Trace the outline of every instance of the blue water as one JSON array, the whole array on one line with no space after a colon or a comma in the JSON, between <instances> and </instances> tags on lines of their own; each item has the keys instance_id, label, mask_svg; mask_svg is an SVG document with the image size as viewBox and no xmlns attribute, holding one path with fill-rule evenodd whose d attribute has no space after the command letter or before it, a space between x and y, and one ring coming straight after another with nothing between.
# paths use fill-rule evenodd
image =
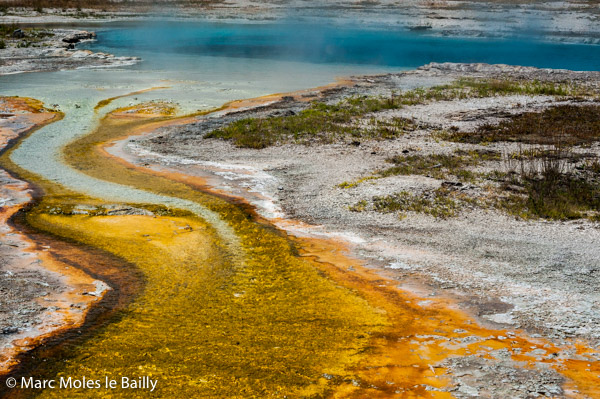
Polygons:
<instances>
[{"instance_id":1,"label":"blue water","mask_svg":"<svg viewBox=\"0 0 600 399\"><path fill-rule=\"evenodd\" d=\"M508 39L465 38L433 36L426 33L387 29L383 30L296 23L264 23L258 24L193 22L163 22L122 24L99 31L98 41L90 45L90 49L109 52L121 55L139 55L145 58L146 66L177 68L172 57L176 55L197 56L213 56L241 59L257 59L282 60L329 64L373 65L400 68L412 68L431 62L479 62L580 70L600 70L600 44L570 44L544 41L544 37L525 35Z\"/></svg>"},{"instance_id":2,"label":"blue water","mask_svg":"<svg viewBox=\"0 0 600 399\"><path fill-rule=\"evenodd\" d=\"M86 69L0 76L0 95L18 95L35 97L49 104L59 104L61 110L71 112L73 118L102 99L158 86L167 88L121 99L112 104L116 107L152 100L172 101L178 105L180 114L217 107L228 101L308 88L330 83L337 77L395 72L433 62L481 62L585 70L600 70L600 45L551 43L535 33L507 39L440 37L421 32L397 30L291 22L255 23L218 23L206 22L178 22L112 23L86 28L98 32L98 40L84 45L89 49L125 56L139 56L144 60L137 65L102 69ZM82 117L78 122L83 129L96 123Z\"/></svg>"}]
</instances>

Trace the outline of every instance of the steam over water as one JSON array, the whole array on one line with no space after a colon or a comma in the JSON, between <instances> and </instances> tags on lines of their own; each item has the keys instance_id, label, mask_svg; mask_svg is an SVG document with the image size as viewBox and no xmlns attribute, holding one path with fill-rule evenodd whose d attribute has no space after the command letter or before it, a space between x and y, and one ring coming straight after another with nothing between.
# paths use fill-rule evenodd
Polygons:
<instances>
[{"instance_id":1,"label":"steam over water","mask_svg":"<svg viewBox=\"0 0 600 399\"><path fill-rule=\"evenodd\" d=\"M332 82L336 77L358 74L392 72L415 67L431 62L483 62L581 70L600 70L600 46L591 44L568 44L543 41L543 37L530 34L503 40L499 39L442 37L403 30L364 28L293 22L283 23L131 22L109 24L86 28L98 31L98 40L79 47L121 55L142 57L143 62L134 66L101 70L84 70L0 76L0 94L36 97L48 104L59 104L62 110L75 110L74 104L91 105L102 99L156 86L170 86L169 89L144 94L115 102L114 107L149 99L171 100L179 103L181 113L216 107L227 101L312 87Z\"/></svg>"},{"instance_id":2,"label":"steam over water","mask_svg":"<svg viewBox=\"0 0 600 399\"><path fill-rule=\"evenodd\" d=\"M117 25L103 32L91 48L126 54L136 53L144 57L150 66L175 68L184 67L194 58L206 56L236 58L245 63L249 59L282 60L325 64L372 65L391 67L412 68L431 62L481 62L579 70L597 70L600 66L600 46L594 45L543 42L544 38L533 34L525 34L507 39L455 38L428 35L424 32L412 32L401 29L370 29L294 22L258 24L226 23L201 23L179 22L173 23L136 24Z\"/></svg>"}]
</instances>

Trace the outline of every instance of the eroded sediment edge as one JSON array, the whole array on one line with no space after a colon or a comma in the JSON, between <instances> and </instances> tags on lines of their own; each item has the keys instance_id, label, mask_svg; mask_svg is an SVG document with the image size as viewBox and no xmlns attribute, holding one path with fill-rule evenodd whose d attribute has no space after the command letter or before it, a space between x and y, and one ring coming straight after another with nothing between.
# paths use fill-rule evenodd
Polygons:
<instances>
[{"instance_id":1,"label":"eroded sediment edge","mask_svg":"<svg viewBox=\"0 0 600 399\"><path fill-rule=\"evenodd\" d=\"M18 357L24 353L38 346L49 338L82 325L91 306L101 300L110 287L81 270L76 263L59 258L60 251L53 247L61 243L50 240L40 240L23 231L25 227L15 220L25 208L30 207L41 192L33 185L18 178L4 169L0 169L0 176L4 182L0 194L3 204L0 208L0 240L2 244L0 251L4 262L0 270L5 276L6 283L11 284L8 280L15 279L22 283L17 289L32 289L34 292L30 299L23 298L17 303L5 303L2 308L3 313L28 314L24 319L15 320L13 315L13 323L3 327L2 336L3 347L0 348L0 376L9 373L19 364ZM0 152L2 167L6 167L8 163L8 154L23 139L38 129L62 118L61 114L43 107L42 103L32 99L16 97L1 97L3 118L0 125Z\"/></svg>"}]
</instances>

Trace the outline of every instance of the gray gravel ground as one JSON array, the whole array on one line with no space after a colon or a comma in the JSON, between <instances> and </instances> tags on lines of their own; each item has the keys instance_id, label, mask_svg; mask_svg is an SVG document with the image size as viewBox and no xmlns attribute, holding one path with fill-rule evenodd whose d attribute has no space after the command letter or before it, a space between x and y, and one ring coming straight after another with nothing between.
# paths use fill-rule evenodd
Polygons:
<instances>
[{"instance_id":1,"label":"gray gravel ground","mask_svg":"<svg viewBox=\"0 0 600 399\"><path fill-rule=\"evenodd\" d=\"M31 251L31 244L23 240L23 237L6 224L0 222L0 350L5 347L9 347L14 339L24 337L30 331L42 323L41 317L43 312L49 310L40 299L52 294L60 294L68 289L56 273L49 272L43 266L40 259ZM14 179L0 169L0 208L22 205L30 200L25 183Z\"/></svg>"}]
</instances>

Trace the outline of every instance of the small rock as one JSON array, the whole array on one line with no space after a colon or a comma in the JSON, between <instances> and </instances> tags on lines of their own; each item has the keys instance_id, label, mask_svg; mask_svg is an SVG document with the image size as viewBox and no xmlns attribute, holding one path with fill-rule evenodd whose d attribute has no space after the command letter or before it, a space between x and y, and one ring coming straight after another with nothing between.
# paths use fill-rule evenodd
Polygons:
<instances>
[{"instance_id":1,"label":"small rock","mask_svg":"<svg viewBox=\"0 0 600 399\"><path fill-rule=\"evenodd\" d=\"M6 327L2 329L2 334L8 335L9 334L14 334L18 332L18 328L13 326L9 326L11 327Z\"/></svg>"},{"instance_id":2,"label":"small rock","mask_svg":"<svg viewBox=\"0 0 600 399\"><path fill-rule=\"evenodd\" d=\"M465 395L473 397L478 397L479 393L478 389L462 383L458 389L458 393L459 392Z\"/></svg>"},{"instance_id":3,"label":"small rock","mask_svg":"<svg viewBox=\"0 0 600 399\"><path fill-rule=\"evenodd\" d=\"M530 352L530 355L537 356L542 356L546 354L547 352L546 350L542 349L535 349Z\"/></svg>"},{"instance_id":4,"label":"small rock","mask_svg":"<svg viewBox=\"0 0 600 399\"><path fill-rule=\"evenodd\" d=\"M463 183L459 182L444 181L441 185L442 187L449 188L459 187L463 186Z\"/></svg>"}]
</instances>

